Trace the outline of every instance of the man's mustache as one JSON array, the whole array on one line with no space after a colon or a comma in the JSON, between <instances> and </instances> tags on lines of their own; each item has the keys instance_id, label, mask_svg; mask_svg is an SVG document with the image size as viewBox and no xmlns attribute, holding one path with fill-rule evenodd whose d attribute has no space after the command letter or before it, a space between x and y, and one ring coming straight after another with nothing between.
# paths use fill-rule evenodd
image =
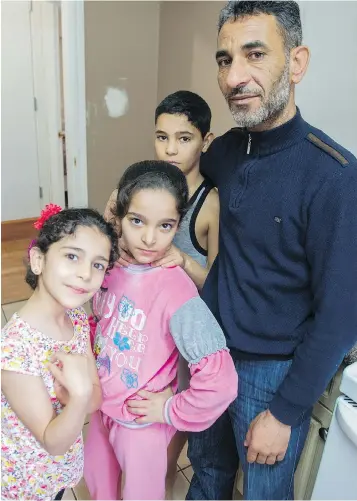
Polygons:
<instances>
[{"instance_id":1,"label":"man's mustache","mask_svg":"<svg viewBox=\"0 0 357 501\"><path fill-rule=\"evenodd\" d=\"M225 94L226 99L230 99L237 96L252 95L257 96L261 96L261 91L257 89L250 89L244 86L237 86L236 88L232 89L229 93Z\"/></svg>"}]
</instances>

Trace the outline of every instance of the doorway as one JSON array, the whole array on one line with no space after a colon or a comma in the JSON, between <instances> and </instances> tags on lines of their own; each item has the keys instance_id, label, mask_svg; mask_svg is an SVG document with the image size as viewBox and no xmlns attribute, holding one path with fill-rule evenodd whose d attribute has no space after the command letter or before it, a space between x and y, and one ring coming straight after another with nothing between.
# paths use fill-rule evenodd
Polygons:
<instances>
[{"instance_id":1,"label":"doorway","mask_svg":"<svg viewBox=\"0 0 357 501\"><path fill-rule=\"evenodd\" d=\"M68 206L87 207L86 111L85 106L84 52L84 13L82 1L70 2L43 1L39 2L23 1L2 1L2 67L3 71L2 90L2 300L7 303L27 299L31 292L24 282L26 251L29 242L35 235L33 223L45 205L52 202L64 207Z\"/></svg>"}]
</instances>

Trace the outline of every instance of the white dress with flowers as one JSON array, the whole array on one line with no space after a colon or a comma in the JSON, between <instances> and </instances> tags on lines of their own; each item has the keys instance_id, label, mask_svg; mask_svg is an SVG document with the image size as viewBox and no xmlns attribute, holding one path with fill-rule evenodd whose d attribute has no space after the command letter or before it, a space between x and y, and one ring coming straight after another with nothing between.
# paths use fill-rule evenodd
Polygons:
<instances>
[{"instance_id":1,"label":"white dress with flowers","mask_svg":"<svg viewBox=\"0 0 357 501\"><path fill-rule=\"evenodd\" d=\"M3 499L52 500L61 489L75 486L81 479L83 472L83 439L81 433L66 454L62 456L51 456L42 446L18 418L10 406L3 393L1 393L1 430L2 474L1 485ZM55 352L86 354L89 332L88 319L82 307L67 312L74 326L74 337L69 341L57 341L32 328L15 313L6 326L2 329L1 342L2 346L1 363L1 369L39 377L43 379L56 414L61 412L62 406L56 397L54 390L54 379L48 368L47 364Z\"/></svg>"}]
</instances>

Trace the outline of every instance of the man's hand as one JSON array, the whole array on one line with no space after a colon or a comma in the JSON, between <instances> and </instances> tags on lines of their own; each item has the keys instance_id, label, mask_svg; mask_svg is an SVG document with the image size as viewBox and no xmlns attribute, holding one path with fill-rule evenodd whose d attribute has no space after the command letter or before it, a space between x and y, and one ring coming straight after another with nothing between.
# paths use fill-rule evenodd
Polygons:
<instances>
[{"instance_id":1,"label":"man's hand","mask_svg":"<svg viewBox=\"0 0 357 501\"><path fill-rule=\"evenodd\" d=\"M170 268L174 267L179 266L183 268L185 267L185 256L175 245L171 245L162 258L150 264L155 267L159 267L160 266L166 268Z\"/></svg>"},{"instance_id":2,"label":"man's hand","mask_svg":"<svg viewBox=\"0 0 357 501\"><path fill-rule=\"evenodd\" d=\"M162 392L154 393L143 390L136 394L145 400L129 400L127 403L128 410L133 414L141 416L135 420L138 424L151 423L165 423L164 414L164 407L166 402L173 394L171 387L169 387Z\"/></svg>"},{"instance_id":3,"label":"man's hand","mask_svg":"<svg viewBox=\"0 0 357 501\"><path fill-rule=\"evenodd\" d=\"M252 422L247 433L244 445L248 447L247 454L247 459L248 463L255 463L272 465L277 461L281 461L284 459L289 442L291 433L291 427L280 422L271 414L268 409L258 415Z\"/></svg>"}]
</instances>

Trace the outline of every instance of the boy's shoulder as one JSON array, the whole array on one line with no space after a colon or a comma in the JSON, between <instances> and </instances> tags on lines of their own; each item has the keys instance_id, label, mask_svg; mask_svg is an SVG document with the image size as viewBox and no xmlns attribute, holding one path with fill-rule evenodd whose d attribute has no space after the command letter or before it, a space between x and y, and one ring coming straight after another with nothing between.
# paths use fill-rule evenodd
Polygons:
<instances>
[{"instance_id":1,"label":"boy's shoulder","mask_svg":"<svg viewBox=\"0 0 357 501\"><path fill-rule=\"evenodd\" d=\"M206 199L206 203L210 208L216 211L219 211L219 197L218 190L214 187L212 185L212 189L209 192Z\"/></svg>"},{"instance_id":2,"label":"boy's shoulder","mask_svg":"<svg viewBox=\"0 0 357 501\"><path fill-rule=\"evenodd\" d=\"M219 217L219 213L220 207L218 191L212 184L211 188L206 197L200 211L204 218L208 224L212 221L217 221Z\"/></svg>"}]
</instances>

